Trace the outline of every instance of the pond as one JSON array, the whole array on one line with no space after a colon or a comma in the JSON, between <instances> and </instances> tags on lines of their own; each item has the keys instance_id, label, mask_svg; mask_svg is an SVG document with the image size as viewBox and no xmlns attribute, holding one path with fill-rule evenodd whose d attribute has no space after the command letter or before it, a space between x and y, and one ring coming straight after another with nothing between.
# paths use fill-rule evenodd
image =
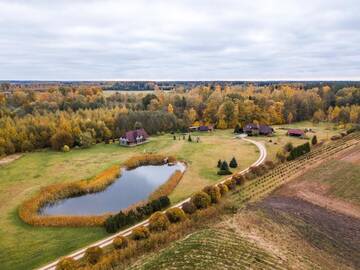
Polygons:
<instances>
[{"instance_id":1,"label":"pond","mask_svg":"<svg viewBox=\"0 0 360 270\"><path fill-rule=\"evenodd\" d=\"M153 165L143 166L130 170L123 169L120 177L103 191L65 199L59 201L54 204L50 204L45 206L39 211L41 215L99 215L110 212L117 212L130 206L140 201L144 200L161 185L166 182L176 170L184 171L186 167L183 163L179 162L173 165L167 165L169 164L155 166Z\"/></svg>"}]
</instances>

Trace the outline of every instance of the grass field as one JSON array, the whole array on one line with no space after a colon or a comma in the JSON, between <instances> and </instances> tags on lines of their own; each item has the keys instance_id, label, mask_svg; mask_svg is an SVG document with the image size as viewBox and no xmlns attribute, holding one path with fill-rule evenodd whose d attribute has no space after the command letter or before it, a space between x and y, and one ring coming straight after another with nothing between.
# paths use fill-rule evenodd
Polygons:
<instances>
[{"instance_id":1,"label":"grass field","mask_svg":"<svg viewBox=\"0 0 360 270\"><path fill-rule=\"evenodd\" d=\"M100 144L88 149L73 150L68 153L61 153L48 150L40 152L26 154L19 159L0 168L0 213L2 217L0 221L0 261L1 269L30 269L48 262L96 240L103 238L106 234L102 228L46 228L32 227L25 224L18 218L17 209L21 202L33 195L41 188L49 184L90 178L111 165L122 162L131 156L149 151L175 155L179 158L186 160L189 166L182 180L171 196L173 202L185 197L204 186L220 179L216 174L216 165L219 158L229 160L234 156L238 159L239 170L247 167L259 157L254 145L232 138L231 131L217 131L211 134L206 133L192 134L195 136L200 135L201 143L189 142L181 139L174 141L172 135L165 135L154 137L149 143L133 148L123 148L115 144L111 145Z\"/></svg>"},{"instance_id":2,"label":"grass field","mask_svg":"<svg viewBox=\"0 0 360 270\"><path fill-rule=\"evenodd\" d=\"M252 137L252 139L263 142L267 148L269 160L275 160L276 154L286 143L291 142L295 146L305 143L310 140L302 139L297 137L286 136L287 131L282 128L296 128L301 129L310 128L315 132L308 132L307 135L310 139L315 135L317 136L318 142L330 140L331 136L339 133L344 130L336 128L334 124L330 123L323 123L315 124L309 121L305 121L286 125L274 125L273 127L275 131L274 136L269 138L265 137Z\"/></svg>"},{"instance_id":3,"label":"grass field","mask_svg":"<svg viewBox=\"0 0 360 270\"><path fill-rule=\"evenodd\" d=\"M245 239L234 233L228 230L211 229L197 232L182 240L175 243L168 248L152 256L145 262L140 261L130 269L136 270L145 269L151 270L160 269L288 269L282 260L271 255L265 250L254 245Z\"/></svg>"},{"instance_id":4,"label":"grass field","mask_svg":"<svg viewBox=\"0 0 360 270\"><path fill-rule=\"evenodd\" d=\"M310 186L310 193L322 199L326 197L332 206L339 203L338 199L358 205L360 166L360 145L341 153L334 158L307 170L301 175L289 182L278 188L271 194L263 199L245 205L238 199L241 193L237 192L233 193L227 198L239 210L234 216L223 216L223 222L211 225L209 229L197 232L173 244L157 253L151 253L143 257L134 264L131 269L303 269L360 269L360 259L358 255L360 250L360 219L348 214L349 212L342 208L334 210L317 203L318 199L311 197L302 198L301 195L307 193L308 184L318 184Z\"/></svg>"}]
</instances>

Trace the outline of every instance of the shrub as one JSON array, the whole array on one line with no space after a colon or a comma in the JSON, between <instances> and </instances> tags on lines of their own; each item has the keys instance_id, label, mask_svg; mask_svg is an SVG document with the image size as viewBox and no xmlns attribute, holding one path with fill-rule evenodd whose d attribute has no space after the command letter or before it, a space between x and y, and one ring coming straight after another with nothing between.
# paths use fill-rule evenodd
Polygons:
<instances>
[{"instance_id":1,"label":"shrub","mask_svg":"<svg viewBox=\"0 0 360 270\"><path fill-rule=\"evenodd\" d=\"M318 143L317 138L317 137L318 136L314 135L311 142L313 144L311 145L316 145Z\"/></svg>"},{"instance_id":2,"label":"shrub","mask_svg":"<svg viewBox=\"0 0 360 270\"><path fill-rule=\"evenodd\" d=\"M66 257L66 258L59 259L61 260L57 263L56 268L56 270L72 270L77 269L77 265L76 260L70 257Z\"/></svg>"},{"instance_id":3,"label":"shrub","mask_svg":"<svg viewBox=\"0 0 360 270\"><path fill-rule=\"evenodd\" d=\"M282 163L285 162L287 157L286 156L285 152L283 150L279 150L276 154L276 158Z\"/></svg>"},{"instance_id":4,"label":"shrub","mask_svg":"<svg viewBox=\"0 0 360 270\"><path fill-rule=\"evenodd\" d=\"M138 226L132 230L131 238L134 240L140 240L149 238L150 234L150 233L149 229L144 226Z\"/></svg>"},{"instance_id":5,"label":"shrub","mask_svg":"<svg viewBox=\"0 0 360 270\"><path fill-rule=\"evenodd\" d=\"M220 201L221 197L220 188L216 186L207 186L202 190L210 196L211 202L212 203L218 203Z\"/></svg>"},{"instance_id":6,"label":"shrub","mask_svg":"<svg viewBox=\"0 0 360 270\"><path fill-rule=\"evenodd\" d=\"M102 248L101 248L97 246L92 246L94 247L88 247L90 248L86 249L85 254L84 256L87 262L91 264L95 264L100 261L102 254L103 256L103 252Z\"/></svg>"},{"instance_id":7,"label":"shrub","mask_svg":"<svg viewBox=\"0 0 360 270\"><path fill-rule=\"evenodd\" d=\"M122 249L127 247L128 245L128 239L125 237L120 235L120 236L115 237L113 241L113 245L115 249Z\"/></svg>"},{"instance_id":8,"label":"shrub","mask_svg":"<svg viewBox=\"0 0 360 270\"><path fill-rule=\"evenodd\" d=\"M234 178L236 185L243 185L245 182L245 178L242 174L238 174L233 176L232 177L233 180Z\"/></svg>"},{"instance_id":9,"label":"shrub","mask_svg":"<svg viewBox=\"0 0 360 270\"><path fill-rule=\"evenodd\" d=\"M220 175L228 175L232 174L230 170L229 169L228 163L225 161L223 161L220 167L220 169L217 174Z\"/></svg>"},{"instance_id":10,"label":"shrub","mask_svg":"<svg viewBox=\"0 0 360 270\"><path fill-rule=\"evenodd\" d=\"M290 142L289 142L284 146L284 150L287 152L291 152L294 148L292 143Z\"/></svg>"},{"instance_id":11,"label":"shrub","mask_svg":"<svg viewBox=\"0 0 360 270\"><path fill-rule=\"evenodd\" d=\"M62 149L63 152L69 152L70 151L70 147L68 145L64 145Z\"/></svg>"},{"instance_id":12,"label":"shrub","mask_svg":"<svg viewBox=\"0 0 360 270\"><path fill-rule=\"evenodd\" d=\"M230 171L219 170L217 173L219 175L230 175L233 173Z\"/></svg>"},{"instance_id":13,"label":"shrub","mask_svg":"<svg viewBox=\"0 0 360 270\"><path fill-rule=\"evenodd\" d=\"M185 213L190 215L196 212L196 207L193 202L189 201L190 202L185 202L182 206L182 208Z\"/></svg>"},{"instance_id":14,"label":"shrub","mask_svg":"<svg viewBox=\"0 0 360 270\"><path fill-rule=\"evenodd\" d=\"M275 164L271 161L266 161L265 164L266 167L270 170L275 168Z\"/></svg>"},{"instance_id":15,"label":"shrub","mask_svg":"<svg viewBox=\"0 0 360 270\"><path fill-rule=\"evenodd\" d=\"M227 189L232 190L236 188L236 181L233 179L229 179L224 182L224 184L229 188Z\"/></svg>"},{"instance_id":16,"label":"shrub","mask_svg":"<svg viewBox=\"0 0 360 270\"><path fill-rule=\"evenodd\" d=\"M233 157L229 164L230 167L233 168L237 168L238 166L237 162L235 158L236 157Z\"/></svg>"},{"instance_id":17,"label":"shrub","mask_svg":"<svg viewBox=\"0 0 360 270\"><path fill-rule=\"evenodd\" d=\"M170 204L170 199L166 196L162 196L157 199L151 201L144 205L136 207L135 211L132 209L126 213L121 211L115 215L107 218L104 223L105 228L107 232L111 233L115 232L121 228L128 225L132 225L139 221L155 212L167 208Z\"/></svg>"},{"instance_id":18,"label":"shrub","mask_svg":"<svg viewBox=\"0 0 360 270\"><path fill-rule=\"evenodd\" d=\"M306 153L310 152L310 145L307 141L307 143L300 145L296 147L292 150L287 158L287 160L293 160L298 157L305 154Z\"/></svg>"},{"instance_id":19,"label":"shrub","mask_svg":"<svg viewBox=\"0 0 360 270\"><path fill-rule=\"evenodd\" d=\"M220 167L220 170L228 171L229 169L228 163L225 161L223 161Z\"/></svg>"},{"instance_id":20,"label":"shrub","mask_svg":"<svg viewBox=\"0 0 360 270\"><path fill-rule=\"evenodd\" d=\"M67 146L72 147L74 142L72 135L68 132L64 130L59 130L52 136L50 140L52 148L55 150L61 150L64 145L69 145Z\"/></svg>"},{"instance_id":21,"label":"shrub","mask_svg":"<svg viewBox=\"0 0 360 270\"><path fill-rule=\"evenodd\" d=\"M220 160L218 160L217 167L220 168L222 163L222 161Z\"/></svg>"},{"instance_id":22,"label":"shrub","mask_svg":"<svg viewBox=\"0 0 360 270\"><path fill-rule=\"evenodd\" d=\"M154 231L158 232L166 230L170 224L169 219L168 221L167 215L161 212L156 212L150 217L149 222L149 227L150 231Z\"/></svg>"},{"instance_id":23,"label":"shrub","mask_svg":"<svg viewBox=\"0 0 360 270\"><path fill-rule=\"evenodd\" d=\"M223 184L219 184L218 186L220 190L221 195L224 196L229 190L227 186Z\"/></svg>"},{"instance_id":24,"label":"shrub","mask_svg":"<svg viewBox=\"0 0 360 270\"><path fill-rule=\"evenodd\" d=\"M198 209L202 209L206 208L210 205L211 201L211 200L210 196L206 193L201 191L196 193L191 197L191 201L195 206Z\"/></svg>"},{"instance_id":25,"label":"shrub","mask_svg":"<svg viewBox=\"0 0 360 270\"><path fill-rule=\"evenodd\" d=\"M182 209L178 207L174 207L166 211L166 215L168 219L171 223L177 223L185 220L187 217L183 209Z\"/></svg>"},{"instance_id":26,"label":"shrub","mask_svg":"<svg viewBox=\"0 0 360 270\"><path fill-rule=\"evenodd\" d=\"M252 180L257 177L256 176L254 173L253 173L249 171L249 173L248 171L245 175L245 178L248 180Z\"/></svg>"}]
</instances>

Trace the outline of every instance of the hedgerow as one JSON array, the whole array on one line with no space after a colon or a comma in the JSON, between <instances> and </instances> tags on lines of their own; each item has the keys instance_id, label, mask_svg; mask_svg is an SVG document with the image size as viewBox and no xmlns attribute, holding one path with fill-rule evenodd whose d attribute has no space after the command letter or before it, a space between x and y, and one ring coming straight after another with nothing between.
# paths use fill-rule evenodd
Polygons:
<instances>
[{"instance_id":1,"label":"hedgerow","mask_svg":"<svg viewBox=\"0 0 360 270\"><path fill-rule=\"evenodd\" d=\"M288 161L294 160L296 158L309 152L310 152L310 145L307 141L307 143L300 145L291 150L291 151L288 157L287 158Z\"/></svg>"},{"instance_id":2,"label":"hedgerow","mask_svg":"<svg viewBox=\"0 0 360 270\"><path fill-rule=\"evenodd\" d=\"M134 240L140 240L144 239L149 238L150 234L150 232L148 228L144 226L139 226L135 228L134 228L132 232L131 237Z\"/></svg>"},{"instance_id":3,"label":"hedgerow","mask_svg":"<svg viewBox=\"0 0 360 270\"><path fill-rule=\"evenodd\" d=\"M229 191L228 187L224 184L219 184L218 186L220 190L221 195L223 196Z\"/></svg>"},{"instance_id":4,"label":"hedgerow","mask_svg":"<svg viewBox=\"0 0 360 270\"><path fill-rule=\"evenodd\" d=\"M211 200L210 196L206 193L202 191L196 193L191 197L191 201L195 206L198 209L202 209L206 208L210 205L211 201Z\"/></svg>"},{"instance_id":5,"label":"hedgerow","mask_svg":"<svg viewBox=\"0 0 360 270\"><path fill-rule=\"evenodd\" d=\"M161 212L155 212L154 215L153 213L149 219L149 227L150 231L155 232L153 231L157 232L166 230L170 224L170 222L166 214L165 214Z\"/></svg>"},{"instance_id":6,"label":"hedgerow","mask_svg":"<svg viewBox=\"0 0 360 270\"><path fill-rule=\"evenodd\" d=\"M101 247L95 246L91 247L90 246L87 250L86 248L85 254L84 256L86 261L90 264L95 264L100 260L102 255L103 255L103 251Z\"/></svg>"},{"instance_id":7,"label":"hedgerow","mask_svg":"<svg viewBox=\"0 0 360 270\"><path fill-rule=\"evenodd\" d=\"M110 233L114 233L120 229L126 226L132 225L140 221L149 216L153 213L162 210L166 208L170 205L170 201L167 196L163 196L159 198L149 202L144 205L136 207L136 209L131 209L130 211L126 212L121 211L115 215L109 217L105 220L104 224L106 231Z\"/></svg>"},{"instance_id":8,"label":"hedgerow","mask_svg":"<svg viewBox=\"0 0 360 270\"><path fill-rule=\"evenodd\" d=\"M127 247L128 245L128 239L125 237L120 235L120 236L115 237L113 240L113 245L115 249L122 249Z\"/></svg>"},{"instance_id":9,"label":"hedgerow","mask_svg":"<svg viewBox=\"0 0 360 270\"><path fill-rule=\"evenodd\" d=\"M182 209L178 207L173 207L175 208L170 208L170 209L166 211L166 215L171 223L176 223L181 222L187 219L187 217L183 209Z\"/></svg>"},{"instance_id":10,"label":"hedgerow","mask_svg":"<svg viewBox=\"0 0 360 270\"><path fill-rule=\"evenodd\" d=\"M229 188L227 189L232 190L236 188L236 181L233 179L229 179L224 182L224 184Z\"/></svg>"},{"instance_id":11,"label":"hedgerow","mask_svg":"<svg viewBox=\"0 0 360 270\"><path fill-rule=\"evenodd\" d=\"M196 212L197 209L193 202L189 201L187 202L186 202L182 205L182 209L186 214L190 215Z\"/></svg>"},{"instance_id":12,"label":"hedgerow","mask_svg":"<svg viewBox=\"0 0 360 270\"><path fill-rule=\"evenodd\" d=\"M56 266L56 270L73 270L77 269L77 264L76 260L70 257L68 257L60 259Z\"/></svg>"},{"instance_id":13,"label":"hedgerow","mask_svg":"<svg viewBox=\"0 0 360 270\"><path fill-rule=\"evenodd\" d=\"M245 177L241 174L236 174L232 176L232 179L235 180L236 185L243 185L245 182Z\"/></svg>"},{"instance_id":14,"label":"hedgerow","mask_svg":"<svg viewBox=\"0 0 360 270\"><path fill-rule=\"evenodd\" d=\"M220 188L217 186L207 186L202 190L210 196L211 202L212 203L218 203L220 201L221 197Z\"/></svg>"}]
</instances>

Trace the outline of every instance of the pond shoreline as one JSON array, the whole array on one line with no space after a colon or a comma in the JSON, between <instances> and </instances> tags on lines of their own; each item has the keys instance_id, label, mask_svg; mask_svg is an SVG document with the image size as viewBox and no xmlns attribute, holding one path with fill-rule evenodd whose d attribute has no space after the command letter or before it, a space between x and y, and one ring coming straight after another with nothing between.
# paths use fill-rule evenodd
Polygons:
<instances>
[{"instance_id":1,"label":"pond shoreline","mask_svg":"<svg viewBox=\"0 0 360 270\"><path fill-rule=\"evenodd\" d=\"M134 169L140 166L151 165L158 165L165 164L164 160L167 159L167 162L175 162L176 158L167 156L154 154L144 154L146 155L135 156L124 162L123 166L115 165L104 171L90 180L82 180L64 184L64 183L56 184L42 188L38 194L31 198L23 202L19 208L18 214L25 223L35 226L49 226L60 227L69 226L73 227L92 226L102 226L104 222L111 214L96 215L72 216L65 215L51 216L46 216L39 214L39 210L46 205L64 199L73 197L77 195L81 195L98 192L104 190L115 181L116 181L120 174L120 169L124 168L129 170Z\"/></svg>"}]
</instances>

